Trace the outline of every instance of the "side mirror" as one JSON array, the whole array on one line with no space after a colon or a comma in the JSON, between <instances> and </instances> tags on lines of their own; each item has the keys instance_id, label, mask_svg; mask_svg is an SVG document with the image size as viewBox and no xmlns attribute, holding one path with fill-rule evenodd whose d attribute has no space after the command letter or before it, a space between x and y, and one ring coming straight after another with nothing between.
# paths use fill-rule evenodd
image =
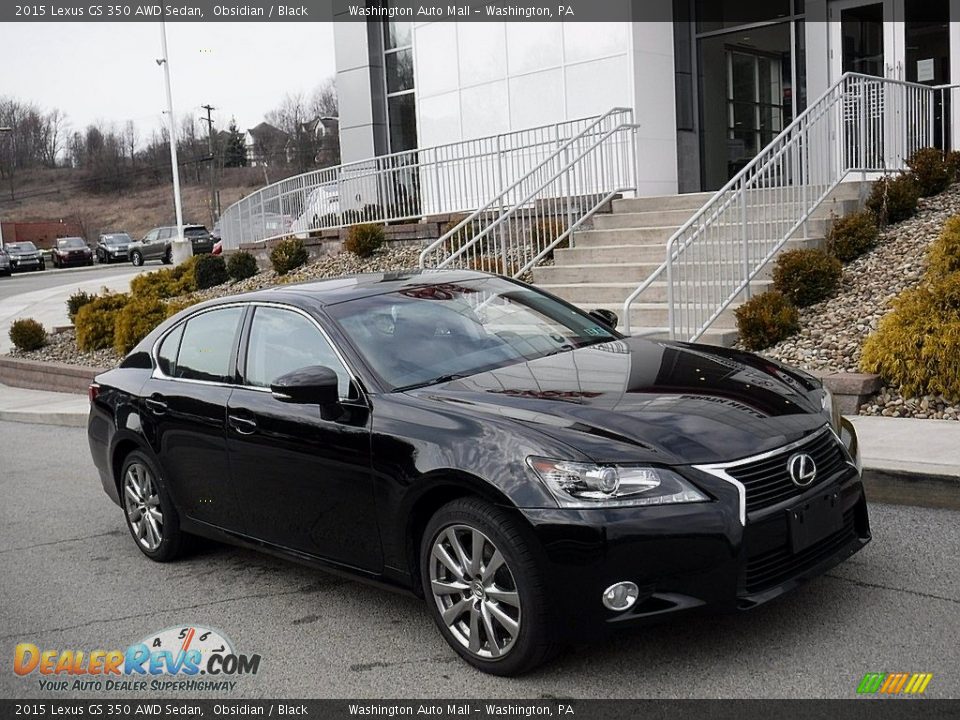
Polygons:
<instances>
[{"instance_id":1,"label":"side mirror","mask_svg":"<svg viewBox=\"0 0 960 720\"><path fill-rule=\"evenodd\" d=\"M615 330L618 324L618 316L612 311L605 309L595 309L588 313L589 316L610 328Z\"/></svg>"},{"instance_id":2,"label":"side mirror","mask_svg":"<svg viewBox=\"0 0 960 720\"><path fill-rule=\"evenodd\" d=\"M338 377L334 370L325 366L309 366L290 372L275 379L271 384L271 390L275 398L281 401L296 404L313 404L321 407L339 404Z\"/></svg>"}]
</instances>

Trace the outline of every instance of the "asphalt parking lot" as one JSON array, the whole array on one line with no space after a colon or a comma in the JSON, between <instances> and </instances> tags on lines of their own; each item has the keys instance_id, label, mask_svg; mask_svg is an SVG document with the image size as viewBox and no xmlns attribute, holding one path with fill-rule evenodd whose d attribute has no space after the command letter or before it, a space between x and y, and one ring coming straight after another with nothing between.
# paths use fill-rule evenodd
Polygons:
<instances>
[{"instance_id":1,"label":"asphalt parking lot","mask_svg":"<svg viewBox=\"0 0 960 720\"><path fill-rule=\"evenodd\" d=\"M45 271L17 272L8 277L0 277L0 300L24 293L56 287L74 282L78 283L109 278L120 275L129 274L138 270L128 262L119 262L114 264L64 268L55 268L49 263ZM156 263L150 263L143 268L147 270L153 270L163 266Z\"/></svg>"},{"instance_id":2,"label":"asphalt parking lot","mask_svg":"<svg viewBox=\"0 0 960 720\"><path fill-rule=\"evenodd\" d=\"M190 623L218 628L231 638L237 651L262 655L261 673L240 679L230 697L306 698L311 697L485 698L596 697L852 697L864 672L932 672L929 697L960 697L960 512L873 505L874 542L848 562L785 598L744 615L688 617L626 635L606 644L575 647L541 670L519 679L496 679L471 670L446 647L419 601L255 553L211 544L178 564L151 564L134 547L117 508L103 494L87 451L85 430L0 423L0 678L0 696L10 698L86 696L78 692L41 692L36 677L18 678L11 670L15 644L27 641L49 649L121 649L154 631Z\"/></svg>"}]
</instances>

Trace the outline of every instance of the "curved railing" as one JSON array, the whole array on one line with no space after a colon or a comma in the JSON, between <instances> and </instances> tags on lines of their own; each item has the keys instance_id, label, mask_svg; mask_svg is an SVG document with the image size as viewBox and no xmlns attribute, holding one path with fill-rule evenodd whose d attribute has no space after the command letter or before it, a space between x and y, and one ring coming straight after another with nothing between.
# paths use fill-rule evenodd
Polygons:
<instances>
[{"instance_id":1,"label":"curved railing","mask_svg":"<svg viewBox=\"0 0 960 720\"><path fill-rule=\"evenodd\" d=\"M731 304L750 295L750 282L808 219L829 194L848 174L903 170L907 159L918 149L935 144L937 126L935 119L937 92L942 101L948 86L935 87L848 72L800 115L667 240L665 261L626 299L622 311L622 326L630 333L632 307L655 282L666 282L669 337L696 341ZM941 113L940 136L946 135L945 111Z\"/></svg>"},{"instance_id":2,"label":"curved railing","mask_svg":"<svg viewBox=\"0 0 960 720\"><path fill-rule=\"evenodd\" d=\"M294 176L264 187L228 207L220 219L220 230L225 249L235 249L245 244L365 222L415 221L427 216L471 212L530 172L566 142L594 123L599 116L585 118L465 141L386 155Z\"/></svg>"}]
</instances>

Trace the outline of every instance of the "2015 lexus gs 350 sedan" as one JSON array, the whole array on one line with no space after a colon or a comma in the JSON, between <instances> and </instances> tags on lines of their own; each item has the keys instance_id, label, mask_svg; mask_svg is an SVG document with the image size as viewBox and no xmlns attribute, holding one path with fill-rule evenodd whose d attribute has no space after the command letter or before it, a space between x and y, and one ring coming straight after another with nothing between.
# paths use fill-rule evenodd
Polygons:
<instances>
[{"instance_id":1,"label":"2015 lexus gs 350 sedan","mask_svg":"<svg viewBox=\"0 0 960 720\"><path fill-rule=\"evenodd\" d=\"M91 387L89 444L106 493L122 508L134 543L149 559L169 562L194 534L254 548L421 594L445 639L470 665L507 676L532 669L565 642L703 606L737 611L755 607L826 571L867 544L870 534L855 436L818 380L775 362L733 350L625 337L613 329L609 315L588 314L522 283L476 272L441 271L363 276L281 287L207 302L185 310L153 331L114 369L99 376Z\"/></svg>"}]
</instances>

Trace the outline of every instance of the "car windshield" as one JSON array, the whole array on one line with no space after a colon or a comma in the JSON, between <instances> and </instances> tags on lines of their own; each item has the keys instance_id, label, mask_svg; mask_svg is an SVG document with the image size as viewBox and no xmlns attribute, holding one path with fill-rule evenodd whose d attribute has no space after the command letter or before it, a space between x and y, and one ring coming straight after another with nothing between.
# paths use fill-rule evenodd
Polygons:
<instances>
[{"instance_id":1,"label":"car windshield","mask_svg":"<svg viewBox=\"0 0 960 720\"><path fill-rule=\"evenodd\" d=\"M65 249L77 249L85 247L85 243L83 239L79 238L66 238L58 241L59 247Z\"/></svg>"},{"instance_id":2,"label":"car windshield","mask_svg":"<svg viewBox=\"0 0 960 720\"><path fill-rule=\"evenodd\" d=\"M118 245L132 242L132 240L128 234L124 233L120 233L118 234L113 234L104 236L103 239L104 244L109 245Z\"/></svg>"},{"instance_id":3,"label":"car windshield","mask_svg":"<svg viewBox=\"0 0 960 720\"><path fill-rule=\"evenodd\" d=\"M353 300L331 306L327 309L371 367L392 390L403 390L429 385L616 339L620 336L587 315L533 289L495 276L447 284L427 285Z\"/></svg>"},{"instance_id":4,"label":"car windshield","mask_svg":"<svg viewBox=\"0 0 960 720\"><path fill-rule=\"evenodd\" d=\"M31 242L20 242L18 243L13 243L7 244L7 248L13 251L26 253L27 252L32 252L36 251L35 245Z\"/></svg>"}]
</instances>

